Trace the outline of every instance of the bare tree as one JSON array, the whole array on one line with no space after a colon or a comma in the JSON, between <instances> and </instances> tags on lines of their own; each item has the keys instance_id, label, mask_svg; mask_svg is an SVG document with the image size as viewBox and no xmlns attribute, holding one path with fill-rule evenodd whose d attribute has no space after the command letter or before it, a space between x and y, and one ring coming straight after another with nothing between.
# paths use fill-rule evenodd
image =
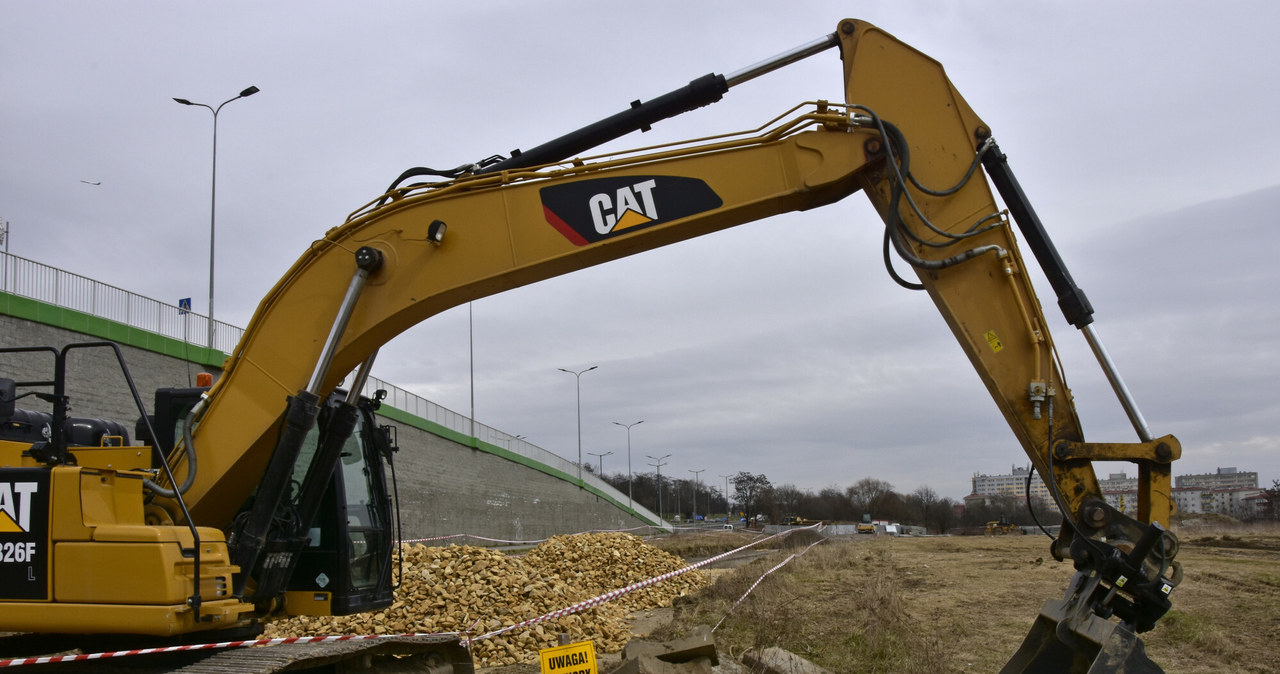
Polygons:
<instances>
[{"instance_id":1,"label":"bare tree","mask_svg":"<svg viewBox=\"0 0 1280 674\"><path fill-rule=\"evenodd\" d=\"M797 516L812 517L807 511L806 493L792 484L786 484L773 488L772 501L773 507L769 516L775 521L780 521L789 516Z\"/></svg>"},{"instance_id":2,"label":"bare tree","mask_svg":"<svg viewBox=\"0 0 1280 674\"><path fill-rule=\"evenodd\" d=\"M757 475L742 471L732 478L735 491L735 499L742 505L748 524L751 524L760 507L762 501L773 488L765 474Z\"/></svg>"},{"instance_id":3,"label":"bare tree","mask_svg":"<svg viewBox=\"0 0 1280 674\"><path fill-rule=\"evenodd\" d=\"M860 518L864 514L870 514L874 517L887 517L888 513L883 513L886 499L893 493L892 485L884 480L866 477L846 489L846 496L853 508L853 512Z\"/></svg>"}]
</instances>

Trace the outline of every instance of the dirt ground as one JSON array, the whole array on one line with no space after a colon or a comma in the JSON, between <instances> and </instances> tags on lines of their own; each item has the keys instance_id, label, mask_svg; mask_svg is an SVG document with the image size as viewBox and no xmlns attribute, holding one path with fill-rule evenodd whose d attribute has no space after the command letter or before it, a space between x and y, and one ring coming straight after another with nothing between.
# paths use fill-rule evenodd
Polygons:
<instances>
[{"instance_id":1,"label":"dirt ground","mask_svg":"<svg viewBox=\"0 0 1280 674\"><path fill-rule=\"evenodd\" d=\"M640 612L632 633L662 639L680 637L696 624L714 625L724 618L714 635L727 671L734 671L733 661L747 648L777 645L836 672L997 672L1020 644L1045 600L1060 598L1074 570L1049 556L1049 539L1040 534L987 537L861 538L834 540L814 546L760 583L747 599L730 612L730 607L768 569L805 547L799 544L759 557L738 568L717 570L715 583L694 597L678 600L674 609ZM1195 674L1217 672L1280 673L1280 528L1175 528L1183 544L1178 556L1186 577L1172 595L1173 608L1152 632L1141 635L1150 657L1170 674ZM523 674L537 671L536 666L484 670L493 674ZM617 657L601 656L601 672ZM695 545L688 540L667 545Z\"/></svg>"}]
</instances>

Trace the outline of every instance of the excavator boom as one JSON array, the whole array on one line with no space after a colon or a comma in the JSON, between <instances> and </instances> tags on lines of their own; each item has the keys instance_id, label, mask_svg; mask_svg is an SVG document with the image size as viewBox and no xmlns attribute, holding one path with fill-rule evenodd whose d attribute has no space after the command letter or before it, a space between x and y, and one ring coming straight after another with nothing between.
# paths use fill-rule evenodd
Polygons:
<instances>
[{"instance_id":1,"label":"excavator boom","mask_svg":"<svg viewBox=\"0 0 1280 674\"><path fill-rule=\"evenodd\" d=\"M908 264L918 280L899 282L929 294L1038 472L1045 477L1064 515L1063 533L1052 548L1056 556L1090 568L1117 554L1127 555L1158 526L1156 554L1129 559L1123 568L1139 570L1147 594L1123 602L1131 623L1144 625L1163 612L1164 598L1181 572L1172 560L1177 541L1165 530L1171 512L1169 464L1181 451L1172 436L1153 439L1141 429L1138 443L1087 443L1058 363L1048 326L1007 216L997 204L981 167L987 167L1054 286L1068 319L1095 341L1088 301L1071 279L1017 183L992 133L953 86L940 64L869 24L848 19L830 36L797 50L807 55L837 44L843 61L847 103L819 103L754 135L656 149L641 153L578 159L567 154L719 98L733 77L707 76L652 103L503 161L473 168L452 180L396 188L317 241L264 299L213 392L195 442L240 450L219 452L208 470L202 468L188 497L196 520L227 521L272 454L283 399L313 387L321 395L381 345L407 328L453 306L533 282L784 212L823 206L862 190L885 221L885 246ZM1139 520L1105 504L1091 462L1116 459L1137 462L1142 483ZM377 254L356 302L342 303L360 255ZM1125 575L1114 570L1100 591L1105 593ZM336 315L344 329L330 332ZM1129 398L1121 401L1139 418Z\"/></svg>"}]
</instances>

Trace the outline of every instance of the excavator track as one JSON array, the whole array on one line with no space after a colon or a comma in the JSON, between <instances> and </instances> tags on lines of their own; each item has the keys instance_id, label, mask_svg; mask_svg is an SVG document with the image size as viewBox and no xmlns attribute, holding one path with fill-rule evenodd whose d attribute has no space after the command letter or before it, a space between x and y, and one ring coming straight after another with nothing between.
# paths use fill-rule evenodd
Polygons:
<instances>
[{"instance_id":1,"label":"excavator track","mask_svg":"<svg viewBox=\"0 0 1280 674\"><path fill-rule=\"evenodd\" d=\"M347 667L358 669L370 668L378 659L389 659L396 656L415 659L419 665L413 671L447 674L470 674L475 671L469 652L461 645L456 637L440 635L424 635L323 643L289 644L260 648L243 648L224 651L173 671L188 674L271 674L277 672L340 671Z\"/></svg>"},{"instance_id":2,"label":"excavator track","mask_svg":"<svg viewBox=\"0 0 1280 674\"><path fill-rule=\"evenodd\" d=\"M180 672L187 674L272 674L278 672L322 672L369 671L409 671L424 674L473 674L475 669L469 652L456 637L445 635L417 635L329 642L280 644L272 646L232 648L214 651L196 650L33 665L33 670L42 674L80 672L111 674L115 672L143 673Z\"/></svg>"}]
</instances>

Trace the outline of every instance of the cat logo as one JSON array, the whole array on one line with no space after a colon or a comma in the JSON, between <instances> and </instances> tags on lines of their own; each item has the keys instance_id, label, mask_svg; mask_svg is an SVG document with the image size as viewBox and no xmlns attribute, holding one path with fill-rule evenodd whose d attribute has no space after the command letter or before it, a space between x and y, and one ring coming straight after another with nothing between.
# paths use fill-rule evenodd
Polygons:
<instances>
[{"instance_id":1,"label":"cat logo","mask_svg":"<svg viewBox=\"0 0 1280 674\"><path fill-rule=\"evenodd\" d=\"M658 218L653 196L653 191L657 180L649 179L640 182L618 188L613 199L608 193L597 193L588 200L595 230L601 235L642 225Z\"/></svg>"},{"instance_id":2,"label":"cat logo","mask_svg":"<svg viewBox=\"0 0 1280 674\"><path fill-rule=\"evenodd\" d=\"M47 601L51 596L49 549L49 521L51 488L50 471L42 468L0 468L0 601L21 600Z\"/></svg>"},{"instance_id":3,"label":"cat logo","mask_svg":"<svg viewBox=\"0 0 1280 674\"><path fill-rule=\"evenodd\" d=\"M703 180L673 176L629 176L590 179L542 188L540 194L546 220L574 244L580 246L598 242L611 237L674 221L721 207L724 202Z\"/></svg>"},{"instance_id":4,"label":"cat logo","mask_svg":"<svg viewBox=\"0 0 1280 674\"><path fill-rule=\"evenodd\" d=\"M0 533L29 533L31 527L30 518L31 514L32 496L38 492L38 482L0 482Z\"/></svg>"}]
</instances>

